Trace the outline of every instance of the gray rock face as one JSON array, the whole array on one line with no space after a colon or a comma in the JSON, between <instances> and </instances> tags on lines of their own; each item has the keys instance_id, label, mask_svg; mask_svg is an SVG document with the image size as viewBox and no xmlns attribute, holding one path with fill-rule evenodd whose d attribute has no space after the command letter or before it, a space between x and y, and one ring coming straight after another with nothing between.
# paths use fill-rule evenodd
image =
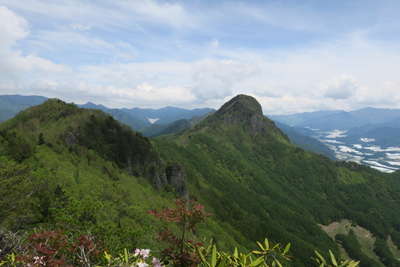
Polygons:
<instances>
[{"instance_id":1,"label":"gray rock face","mask_svg":"<svg viewBox=\"0 0 400 267\"><path fill-rule=\"evenodd\" d=\"M187 193L186 180L186 174L183 167L177 163L171 164L167 166L162 162L158 162L150 167L148 172L146 176L150 179L155 188L162 190L169 186L171 188L181 197L187 196L188 192Z\"/></svg>"},{"instance_id":2,"label":"gray rock face","mask_svg":"<svg viewBox=\"0 0 400 267\"><path fill-rule=\"evenodd\" d=\"M151 166L149 172L149 176L151 177L153 185L158 189L162 189L164 186L168 184L166 173L164 170L164 168L160 168L159 166L153 165L155 166Z\"/></svg>"},{"instance_id":3,"label":"gray rock face","mask_svg":"<svg viewBox=\"0 0 400 267\"><path fill-rule=\"evenodd\" d=\"M187 194L186 182L185 181L186 175L183 167L179 164L176 163L171 165L167 166L166 171L166 176L168 185L172 186L180 196L186 196Z\"/></svg>"}]
</instances>

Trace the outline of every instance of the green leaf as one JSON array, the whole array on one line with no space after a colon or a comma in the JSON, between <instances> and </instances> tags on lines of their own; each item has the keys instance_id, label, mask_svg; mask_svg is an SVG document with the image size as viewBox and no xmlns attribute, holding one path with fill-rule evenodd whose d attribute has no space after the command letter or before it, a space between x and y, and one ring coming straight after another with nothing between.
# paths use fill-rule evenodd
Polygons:
<instances>
[{"instance_id":1,"label":"green leaf","mask_svg":"<svg viewBox=\"0 0 400 267\"><path fill-rule=\"evenodd\" d=\"M235 247L233 255L235 258L238 258L238 249Z\"/></svg>"},{"instance_id":2,"label":"green leaf","mask_svg":"<svg viewBox=\"0 0 400 267\"><path fill-rule=\"evenodd\" d=\"M327 264L325 259L324 258L318 251L314 251L318 258L319 260L320 258L321 263L325 265ZM321 266L323 266L322 264Z\"/></svg>"},{"instance_id":3,"label":"green leaf","mask_svg":"<svg viewBox=\"0 0 400 267\"><path fill-rule=\"evenodd\" d=\"M104 251L104 257L107 261L109 264L111 262L111 258L112 256L111 255L106 252L108 251Z\"/></svg>"},{"instance_id":4,"label":"green leaf","mask_svg":"<svg viewBox=\"0 0 400 267\"><path fill-rule=\"evenodd\" d=\"M330 257L332 262L334 266L338 266L337 262L334 255L330 249L329 251Z\"/></svg>"},{"instance_id":5,"label":"green leaf","mask_svg":"<svg viewBox=\"0 0 400 267\"><path fill-rule=\"evenodd\" d=\"M283 267L281 263L277 260L273 261L276 262L276 263L279 267Z\"/></svg>"},{"instance_id":6,"label":"green leaf","mask_svg":"<svg viewBox=\"0 0 400 267\"><path fill-rule=\"evenodd\" d=\"M127 263L128 265L129 261L128 252L126 248L124 248L124 259L125 263Z\"/></svg>"},{"instance_id":7,"label":"green leaf","mask_svg":"<svg viewBox=\"0 0 400 267\"><path fill-rule=\"evenodd\" d=\"M214 267L216 266L217 260L217 250L215 245L213 245L212 251L211 262L211 266Z\"/></svg>"},{"instance_id":8,"label":"green leaf","mask_svg":"<svg viewBox=\"0 0 400 267\"><path fill-rule=\"evenodd\" d=\"M283 253L284 255L288 253L290 249L291 245L291 243L288 243L285 247Z\"/></svg>"},{"instance_id":9,"label":"green leaf","mask_svg":"<svg viewBox=\"0 0 400 267\"><path fill-rule=\"evenodd\" d=\"M257 266L261 264L263 261L264 263L264 257L260 257L258 258L251 263L250 263L249 267Z\"/></svg>"},{"instance_id":10,"label":"green leaf","mask_svg":"<svg viewBox=\"0 0 400 267\"><path fill-rule=\"evenodd\" d=\"M256 242L257 244L260 248L260 249L264 250L264 249L263 245L259 242L258 241Z\"/></svg>"},{"instance_id":11,"label":"green leaf","mask_svg":"<svg viewBox=\"0 0 400 267\"><path fill-rule=\"evenodd\" d=\"M197 253L200 257L201 261L206 264L209 265L203 253L200 249L199 247L195 248L197 249Z\"/></svg>"},{"instance_id":12,"label":"green leaf","mask_svg":"<svg viewBox=\"0 0 400 267\"><path fill-rule=\"evenodd\" d=\"M268 239L266 238L264 242L265 244L265 248L267 251L270 247Z\"/></svg>"}]
</instances>

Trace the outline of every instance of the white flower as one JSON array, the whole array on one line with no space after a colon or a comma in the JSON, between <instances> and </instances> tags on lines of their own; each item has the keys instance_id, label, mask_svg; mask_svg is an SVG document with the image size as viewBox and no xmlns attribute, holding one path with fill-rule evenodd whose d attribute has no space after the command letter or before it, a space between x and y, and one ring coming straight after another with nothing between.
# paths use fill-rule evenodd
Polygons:
<instances>
[{"instance_id":1,"label":"white flower","mask_svg":"<svg viewBox=\"0 0 400 267\"><path fill-rule=\"evenodd\" d=\"M148 264L146 263L137 263L137 267L148 267Z\"/></svg>"}]
</instances>

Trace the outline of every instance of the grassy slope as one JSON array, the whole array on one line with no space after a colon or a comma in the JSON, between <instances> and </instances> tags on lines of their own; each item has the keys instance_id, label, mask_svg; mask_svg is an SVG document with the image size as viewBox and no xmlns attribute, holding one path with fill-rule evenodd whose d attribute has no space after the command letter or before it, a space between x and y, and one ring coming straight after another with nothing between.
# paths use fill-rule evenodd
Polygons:
<instances>
[{"instance_id":1,"label":"grassy slope","mask_svg":"<svg viewBox=\"0 0 400 267\"><path fill-rule=\"evenodd\" d=\"M374 246L376 239L368 230L362 227L353 224L348 220L342 220L339 222L333 222L330 224L325 226L321 224L321 228L334 240L337 235L340 234L344 235L348 235L350 231L353 231L360 245L360 250L368 257L376 261L379 261L379 258L374 251ZM347 256L349 255L344 255Z\"/></svg>"}]
</instances>

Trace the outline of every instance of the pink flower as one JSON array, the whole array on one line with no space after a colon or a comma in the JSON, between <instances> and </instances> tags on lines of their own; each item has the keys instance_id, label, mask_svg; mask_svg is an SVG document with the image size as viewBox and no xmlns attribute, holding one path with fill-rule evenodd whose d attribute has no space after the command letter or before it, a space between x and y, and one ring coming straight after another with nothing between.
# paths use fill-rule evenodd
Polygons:
<instances>
[{"instance_id":1,"label":"pink flower","mask_svg":"<svg viewBox=\"0 0 400 267\"><path fill-rule=\"evenodd\" d=\"M161 262L160 263L159 259L155 258L154 257L152 261L153 267L162 267Z\"/></svg>"},{"instance_id":2,"label":"pink flower","mask_svg":"<svg viewBox=\"0 0 400 267\"><path fill-rule=\"evenodd\" d=\"M34 261L34 264L41 265L45 266L46 264L44 261L44 256L38 257L40 256L35 256L33 257Z\"/></svg>"},{"instance_id":3,"label":"pink flower","mask_svg":"<svg viewBox=\"0 0 400 267\"><path fill-rule=\"evenodd\" d=\"M141 250L137 248L136 250L135 248L134 256L136 257L140 255Z\"/></svg>"},{"instance_id":4,"label":"pink flower","mask_svg":"<svg viewBox=\"0 0 400 267\"><path fill-rule=\"evenodd\" d=\"M150 249L135 249L134 256L137 257L139 256L143 258L144 259L148 258L150 253Z\"/></svg>"},{"instance_id":5,"label":"pink flower","mask_svg":"<svg viewBox=\"0 0 400 267\"><path fill-rule=\"evenodd\" d=\"M141 254L144 259L147 259L145 258L149 257L150 251L150 249L142 249Z\"/></svg>"}]
</instances>

